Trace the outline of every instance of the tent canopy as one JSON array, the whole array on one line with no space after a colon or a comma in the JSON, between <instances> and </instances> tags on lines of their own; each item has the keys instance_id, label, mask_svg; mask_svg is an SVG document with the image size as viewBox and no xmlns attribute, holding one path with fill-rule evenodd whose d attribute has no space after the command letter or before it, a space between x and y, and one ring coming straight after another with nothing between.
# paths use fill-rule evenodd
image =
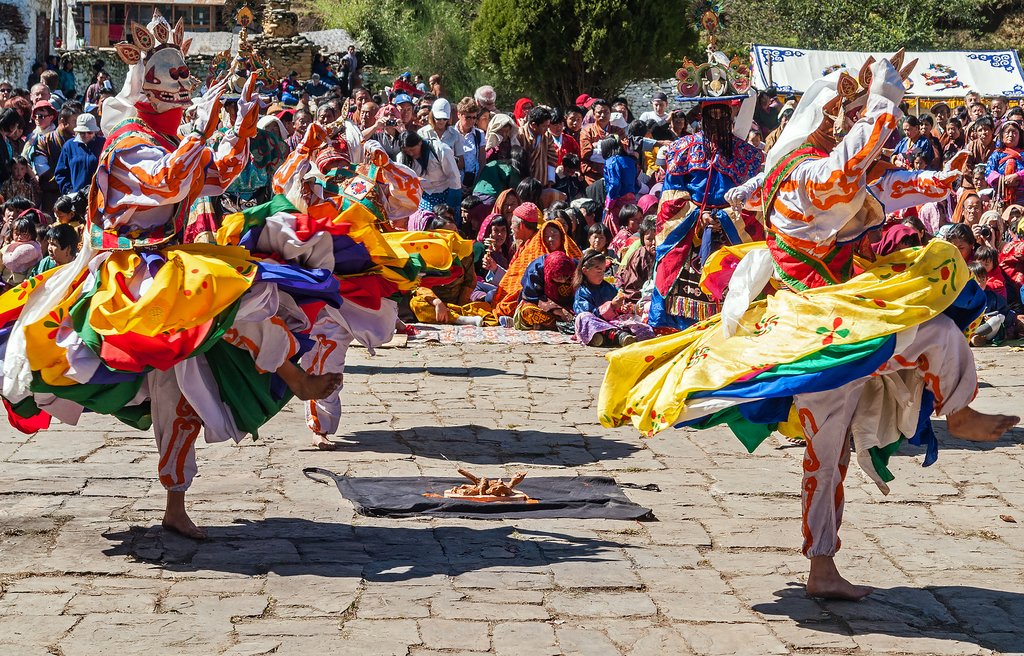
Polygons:
<instances>
[{"instance_id":1,"label":"tent canopy","mask_svg":"<svg viewBox=\"0 0 1024 656\"><path fill-rule=\"evenodd\" d=\"M1001 96L1024 97L1024 75L1016 52L1012 50L999 51L963 51L907 52L905 61L919 60L911 77L907 97L932 98L963 98L968 91L976 91L987 97ZM876 53L839 51L807 50L754 44L751 49L753 86L761 91L773 85L782 93L802 93L817 79L833 71L845 68L855 77L869 56L879 59L893 54L885 52Z\"/></svg>"}]
</instances>

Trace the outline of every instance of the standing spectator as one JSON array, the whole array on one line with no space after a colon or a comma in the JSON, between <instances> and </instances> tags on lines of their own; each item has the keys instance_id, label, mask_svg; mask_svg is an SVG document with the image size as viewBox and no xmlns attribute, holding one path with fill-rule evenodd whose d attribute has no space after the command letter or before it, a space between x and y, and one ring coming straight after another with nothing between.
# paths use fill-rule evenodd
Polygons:
<instances>
[{"instance_id":1,"label":"standing spectator","mask_svg":"<svg viewBox=\"0 0 1024 656\"><path fill-rule=\"evenodd\" d=\"M575 138L566 132L565 126L566 121L561 109L555 109L552 113L551 123L549 129L549 133L556 148L557 160L557 165L562 166L564 155L571 153L579 157L580 153L580 149L579 144Z\"/></svg>"},{"instance_id":2,"label":"standing spectator","mask_svg":"<svg viewBox=\"0 0 1024 656\"><path fill-rule=\"evenodd\" d=\"M67 102L59 112L56 129L39 138L30 157L31 164L39 181L42 195L40 208L44 211L49 211L55 201L60 195L59 187L54 178L54 173L61 153L65 143L74 137L74 128L81 110L77 102Z\"/></svg>"},{"instance_id":3,"label":"standing spectator","mask_svg":"<svg viewBox=\"0 0 1024 656\"><path fill-rule=\"evenodd\" d=\"M107 88L110 83L108 73L101 68L96 74L95 82L88 87L85 94L85 103L94 104L99 104L100 96L101 91Z\"/></svg>"},{"instance_id":4,"label":"standing spectator","mask_svg":"<svg viewBox=\"0 0 1024 656\"><path fill-rule=\"evenodd\" d=\"M41 82L41 75L45 68L44 63L36 62L32 65L30 74L28 77L26 86L30 88Z\"/></svg>"},{"instance_id":5,"label":"standing spectator","mask_svg":"<svg viewBox=\"0 0 1024 656\"><path fill-rule=\"evenodd\" d=\"M455 127L462 139L463 161L463 185L469 188L473 187L477 178L485 164L485 133L475 126L479 115L479 106L471 97L464 97L457 106L458 120Z\"/></svg>"},{"instance_id":6,"label":"standing spectator","mask_svg":"<svg viewBox=\"0 0 1024 656\"><path fill-rule=\"evenodd\" d=\"M652 110L644 112L639 116L640 120L649 121L655 121L659 124L665 124L669 121L668 100L667 96L664 92L658 91L652 97Z\"/></svg>"},{"instance_id":7,"label":"standing spectator","mask_svg":"<svg viewBox=\"0 0 1024 656\"><path fill-rule=\"evenodd\" d=\"M436 98L444 98L446 95L442 83L442 76L439 74L432 74L429 79L429 92Z\"/></svg>"},{"instance_id":8,"label":"standing spectator","mask_svg":"<svg viewBox=\"0 0 1024 656\"><path fill-rule=\"evenodd\" d=\"M455 128L450 125L451 119L451 104L445 98L439 98L432 103L427 120L427 124L418 130L419 135L426 140L434 140L442 142L450 148L460 171L464 169L463 156L463 137Z\"/></svg>"},{"instance_id":9,"label":"standing spectator","mask_svg":"<svg viewBox=\"0 0 1024 656\"><path fill-rule=\"evenodd\" d=\"M417 127L415 123L415 111L412 98L406 94L399 94L394 99L394 103L398 108L401 114L401 123L403 124L405 131L416 131Z\"/></svg>"},{"instance_id":10,"label":"standing spectator","mask_svg":"<svg viewBox=\"0 0 1024 656\"><path fill-rule=\"evenodd\" d=\"M76 81L74 71L73 61L69 58L63 61L61 69L59 73L60 89L67 100L75 99L76 93Z\"/></svg>"},{"instance_id":11,"label":"standing spectator","mask_svg":"<svg viewBox=\"0 0 1024 656\"><path fill-rule=\"evenodd\" d=\"M357 113L355 122L358 128L362 131L370 129L376 126L377 115L379 111L379 106L371 100L362 104Z\"/></svg>"},{"instance_id":12,"label":"standing spectator","mask_svg":"<svg viewBox=\"0 0 1024 656\"><path fill-rule=\"evenodd\" d=\"M1000 129L997 147L988 160L986 168L986 180L991 187L997 191L997 197L1004 205L1021 204L1024 200L1024 185L1020 184L1021 175L1024 174L1024 156L1021 152L1022 138L1021 128L1017 123L1010 121L1005 121Z\"/></svg>"},{"instance_id":13,"label":"standing spectator","mask_svg":"<svg viewBox=\"0 0 1024 656\"><path fill-rule=\"evenodd\" d=\"M34 104L32 115L35 127L27 139L25 146L22 151L23 155L30 158L32 157L39 139L56 128L57 111L46 101L40 101Z\"/></svg>"},{"instance_id":14,"label":"standing spectator","mask_svg":"<svg viewBox=\"0 0 1024 656\"><path fill-rule=\"evenodd\" d=\"M903 123L905 136L896 146L894 150L894 160L900 161L905 168L910 168L915 154L922 154L929 163L934 159L933 147L930 139L922 133L921 122L916 116L910 115L905 118Z\"/></svg>"},{"instance_id":15,"label":"standing spectator","mask_svg":"<svg viewBox=\"0 0 1024 656\"><path fill-rule=\"evenodd\" d=\"M474 94L474 99L481 110L487 110L493 114L497 112L496 101L496 93L492 86L487 85L477 88Z\"/></svg>"},{"instance_id":16,"label":"standing spectator","mask_svg":"<svg viewBox=\"0 0 1024 656\"><path fill-rule=\"evenodd\" d=\"M611 108L607 101L601 99L593 100L591 110L595 122L582 128L580 139L581 161L582 173L587 183L592 184L603 177L604 160L599 145L601 140L612 134L621 137L623 133L621 129L610 126Z\"/></svg>"},{"instance_id":17,"label":"standing spectator","mask_svg":"<svg viewBox=\"0 0 1024 656\"><path fill-rule=\"evenodd\" d=\"M985 165L995 150L994 125L991 118L984 116L974 122L973 127L974 134L967 146L968 156L964 171L972 171L979 165Z\"/></svg>"},{"instance_id":18,"label":"standing spectator","mask_svg":"<svg viewBox=\"0 0 1024 656\"><path fill-rule=\"evenodd\" d=\"M377 114L373 133L368 137L364 132L364 138L370 138L376 141L387 153L392 160L396 160L401 152L401 147L399 142L401 122L401 112L395 105L389 104L381 108Z\"/></svg>"},{"instance_id":19,"label":"standing spectator","mask_svg":"<svg viewBox=\"0 0 1024 656\"><path fill-rule=\"evenodd\" d=\"M462 225L459 210L461 203L461 176L451 148L439 140L424 140L417 132L402 132L399 138L401 153L398 158L398 162L411 168L420 178L423 192L419 209L432 211L435 205L444 204L454 210L456 223Z\"/></svg>"},{"instance_id":20,"label":"standing spectator","mask_svg":"<svg viewBox=\"0 0 1024 656\"><path fill-rule=\"evenodd\" d=\"M526 116L524 124L519 129L519 141L526 155L529 166L529 175L537 180L545 187L552 185L555 180L555 169L558 157L556 148L549 130L552 118L551 111L543 107L533 107Z\"/></svg>"},{"instance_id":21,"label":"standing spectator","mask_svg":"<svg viewBox=\"0 0 1024 656\"><path fill-rule=\"evenodd\" d=\"M54 173L54 177L62 193L69 193L82 189L87 189L98 167L98 159L89 144L99 130L95 118L92 114L84 113L79 115L74 129L75 137L64 144Z\"/></svg>"},{"instance_id":22,"label":"standing spectator","mask_svg":"<svg viewBox=\"0 0 1024 656\"><path fill-rule=\"evenodd\" d=\"M582 128L583 118L583 110L577 106L569 107L565 112L564 121L564 131L575 140L578 144L580 140L580 133Z\"/></svg>"},{"instance_id":23,"label":"standing spectator","mask_svg":"<svg viewBox=\"0 0 1024 656\"><path fill-rule=\"evenodd\" d=\"M16 154L20 152L20 138L22 134L22 124L21 117L15 109L9 107L0 111L0 185L4 184L11 177L13 170L13 161Z\"/></svg>"},{"instance_id":24,"label":"standing spectator","mask_svg":"<svg viewBox=\"0 0 1024 656\"><path fill-rule=\"evenodd\" d=\"M32 86L30 92L29 99L33 106L38 102L42 101L46 102L50 100L51 94L51 89L44 83L40 82Z\"/></svg>"},{"instance_id":25,"label":"standing spectator","mask_svg":"<svg viewBox=\"0 0 1024 656\"><path fill-rule=\"evenodd\" d=\"M990 100L990 114L996 128L1000 127L1005 117L1008 108L1009 100L1004 96L999 96Z\"/></svg>"},{"instance_id":26,"label":"standing spectator","mask_svg":"<svg viewBox=\"0 0 1024 656\"><path fill-rule=\"evenodd\" d=\"M956 117L949 117L946 121L940 141L942 156L944 161L949 161L956 153L965 148L965 138L962 121Z\"/></svg>"},{"instance_id":27,"label":"standing spectator","mask_svg":"<svg viewBox=\"0 0 1024 656\"><path fill-rule=\"evenodd\" d=\"M347 62L348 66L349 84L349 88L353 89L360 85L359 76L360 63L355 46L350 44L347 49L346 53L342 58L343 64Z\"/></svg>"},{"instance_id":28,"label":"standing spectator","mask_svg":"<svg viewBox=\"0 0 1024 656\"><path fill-rule=\"evenodd\" d=\"M0 81L0 107L4 106L13 94L13 86L8 80Z\"/></svg>"}]
</instances>

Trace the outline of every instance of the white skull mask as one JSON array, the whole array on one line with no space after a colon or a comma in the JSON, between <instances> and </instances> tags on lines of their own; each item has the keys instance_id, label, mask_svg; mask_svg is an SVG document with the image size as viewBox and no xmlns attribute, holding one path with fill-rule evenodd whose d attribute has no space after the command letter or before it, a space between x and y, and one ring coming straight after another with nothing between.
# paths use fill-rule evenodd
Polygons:
<instances>
[{"instance_id":1,"label":"white skull mask","mask_svg":"<svg viewBox=\"0 0 1024 656\"><path fill-rule=\"evenodd\" d=\"M181 50L174 47L162 47L149 54L144 61L145 73L142 91L153 108L159 112L167 111L174 108L186 106L190 104L193 87L188 67L185 63Z\"/></svg>"}]
</instances>

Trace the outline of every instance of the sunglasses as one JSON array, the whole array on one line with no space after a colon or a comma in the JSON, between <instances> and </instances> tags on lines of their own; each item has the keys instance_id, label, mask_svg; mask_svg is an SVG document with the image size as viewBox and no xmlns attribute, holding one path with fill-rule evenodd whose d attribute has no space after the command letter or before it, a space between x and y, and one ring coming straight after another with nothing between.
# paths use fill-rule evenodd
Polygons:
<instances>
[{"instance_id":1,"label":"sunglasses","mask_svg":"<svg viewBox=\"0 0 1024 656\"><path fill-rule=\"evenodd\" d=\"M46 112L38 112L40 113L36 113L32 114L33 118L44 118L48 117L53 116L53 114Z\"/></svg>"},{"instance_id":2,"label":"sunglasses","mask_svg":"<svg viewBox=\"0 0 1024 656\"><path fill-rule=\"evenodd\" d=\"M11 88L0 88L0 93L4 93L7 94L12 93L13 89Z\"/></svg>"},{"instance_id":3,"label":"sunglasses","mask_svg":"<svg viewBox=\"0 0 1024 656\"><path fill-rule=\"evenodd\" d=\"M472 113L468 114L463 114L464 117L470 119L474 119L478 118L478 114Z\"/></svg>"}]
</instances>

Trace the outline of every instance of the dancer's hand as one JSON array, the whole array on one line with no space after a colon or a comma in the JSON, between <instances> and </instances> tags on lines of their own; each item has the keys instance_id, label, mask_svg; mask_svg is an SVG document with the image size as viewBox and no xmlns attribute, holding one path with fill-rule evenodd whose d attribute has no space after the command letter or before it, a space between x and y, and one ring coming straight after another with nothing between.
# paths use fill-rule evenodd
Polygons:
<instances>
[{"instance_id":1,"label":"dancer's hand","mask_svg":"<svg viewBox=\"0 0 1024 656\"><path fill-rule=\"evenodd\" d=\"M193 123L193 131L198 132L204 141L210 139L218 127L220 110L222 105L221 98L227 88L228 80L224 78L211 86L195 105L196 118Z\"/></svg>"},{"instance_id":2,"label":"dancer's hand","mask_svg":"<svg viewBox=\"0 0 1024 656\"><path fill-rule=\"evenodd\" d=\"M243 86L237 105L237 113L234 128L240 138L250 138L255 134L257 122L259 118L258 99L254 93L256 82L256 75L251 73Z\"/></svg>"}]
</instances>

